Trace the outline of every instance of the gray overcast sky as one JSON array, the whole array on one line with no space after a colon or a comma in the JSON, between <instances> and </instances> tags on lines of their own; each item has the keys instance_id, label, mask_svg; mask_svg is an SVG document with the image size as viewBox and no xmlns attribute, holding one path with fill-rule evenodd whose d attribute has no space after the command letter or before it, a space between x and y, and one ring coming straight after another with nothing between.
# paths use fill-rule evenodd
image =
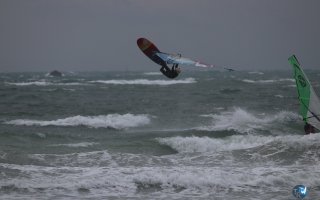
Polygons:
<instances>
[{"instance_id":1,"label":"gray overcast sky","mask_svg":"<svg viewBox=\"0 0 320 200\"><path fill-rule=\"evenodd\" d=\"M275 69L290 69L287 59L291 54L295 54L305 68L320 68L320 23L319 0L10 0L9 0L0 0L0 71L48 71L54 69L65 71L118 70L144 70L151 71L158 69L156 65L141 53L136 44L136 38L141 37L146 37L155 43L161 51L173 53L178 52L187 57L201 60L205 62L222 66L230 66L236 69L254 69L258 70Z\"/></svg>"}]
</instances>

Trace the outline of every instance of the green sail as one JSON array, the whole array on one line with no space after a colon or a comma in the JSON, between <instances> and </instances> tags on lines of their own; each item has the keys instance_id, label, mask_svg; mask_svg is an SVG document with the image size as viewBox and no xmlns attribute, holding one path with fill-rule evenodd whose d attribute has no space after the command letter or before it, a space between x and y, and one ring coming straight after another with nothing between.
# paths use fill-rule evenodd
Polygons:
<instances>
[{"instance_id":1,"label":"green sail","mask_svg":"<svg viewBox=\"0 0 320 200\"><path fill-rule=\"evenodd\" d=\"M311 85L307 77L300 66L300 64L297 59L293 54L289 59L288 58L290 64L292 65L294 74L294 78L296 83L300 105L300 113L302 116L304 121L309 123L318 129L320 129L320 102Z\"/></svg>"},{"instance_id":2,"label":"green sail","mask_svg":"<svg viewBox=\"0 0 320 200\"><path fill-rule=\"evenodd\" d=\"M294 76L296 83L298 94L299 99L300 103L300 112L302 116L304 121L306 121L307 117L308 110L310 98L310 84L304 73L300 67L300 65L298 61L294 55L288 59L293 68Z\"/></svg>"}]
</instances>

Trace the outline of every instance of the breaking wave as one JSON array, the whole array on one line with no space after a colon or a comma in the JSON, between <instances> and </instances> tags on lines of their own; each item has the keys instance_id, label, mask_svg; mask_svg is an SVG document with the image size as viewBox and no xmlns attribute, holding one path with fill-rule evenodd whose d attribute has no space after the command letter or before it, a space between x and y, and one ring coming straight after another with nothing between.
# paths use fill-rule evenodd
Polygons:
<instances>
[{"instance_id":1,"label":"breaking wave","mask_svg":"<svg viewBox=\"0 0 320 200\"><path fill-rule=\"evenodd\" d=\"M155 76L162 75L162 73L160 72L147 72L143 74L146 75Z\"/></svg>"},{"instance_id":2,"label":"breaking wave","mask_svg":"<svg viewBox=\"0 0 320 200\"><path fill-rule=\"evenodd\" d=\"M183 137L179 136L177 137L161 138L156 140L161 144L167 145L181 153L190 152L214 152L231 150L235 150L251 148L265 144L272 141L272 137L268 138L269 137L262 138L259 136L246 136L237 135L226 138L228 139L220 139L205 137L198 137L194 136L190 137Z\"/></svg>"},{"instance_id":3,"label":"breaking wave","mask_svg":"<svg viewBox=\"0 0 320 200\"><path fill-rule=\"evenodd\" d=\"M23 86L29 86L33 85L38 86L46 86L51 85L51 83L44 81L34 81L32 82L22 82L18 83L6 82L7 85Z\"/></svg>"},{"instance_id":4,"label":"breaking wave","mask_svg":"<svg viewBox=\"0 0 320 200\"><path fill-rule=\"evenodd\" d=\"M33 81L31 82L19 82L15 83L11 82L6 82L7 85L22 86L75 86L82 85L86 85L88 84L78 82L68 83L59 83L43 81Z\"/></svg>"},{"instance_id":5,"label":"breaking wave","mask_svg":"<svg viewBox=\"0 0 320 200\"><path fill-rule=\"evenodd\" d=\"M245 79L241 80L246 83L263 83L261 84L266 83L270 83L285 82L296 82L294 81L296 80L287 78L285 79L278 79L262 80L257 80Z\"/></svg>"},{"instance_id":6,"label":"breaking wave","mask_svg":"<svg viewBox=\"0 0 320 200\"><path fill-rule=\"evenodd\" d=\"M62 119L47 121L41 120L19 119L8 121L4 124L18 125L33 126L86 126L92 128L106 128L123 129L141 126L146 125L150 123L150 116L142 114L140 115L126 114L122 115L118 114L108 114L110 115L88 116L75 116Z\"/></svg>"},{"instance_id":7,"label":"breaking wave","mask_svg":"<svg viewBox=\"0 0 320 200\"><path fill-rule=\"evenodd\" d=\"M8 85L21 86L72 86L87 85L91 85L94 83L106 84L123 85L164 85L185 84L189 84L196 83L196 80L193 78L185 78L187 79L171 80L151 80L145 79L125 80L119 80L113 79L115 80L100 80L85 82L72 82L66 83L52 82L44 80L25 82L6 82L4 83ZM157 75L155 74L147 74L150 75Z\"/></svg>"},{"instance_id":8,"label":"breaking wave","mask_svg":"<svg viewBox=\"0 0 320 200\"><path fill-rule=\"evenodd\" d=\"M185 78L187 79L175 80L152 80L144 79L126 80L105 80L89 81L92 83L112 84L117 85L164 85L183 84L189 84L196 83L196 80L193 78Z\"/></svg>"},{"instance_id":9,"label":"breaking wave","mask_svg":"<svg viewBox=\"0 0 320 200\"><path fill-rule=\"evenodd\" d=\"M196 127L195 130L214 131L233 130L242 133L251 133L257 130L266 130L275 129L274 123L279 122L284 122L296 121L300 119L299 115L295 113L287 111L281 111L273 115L262 115L262 117L258 117L240 108L235 108L233 111L223 112L219 114L203 115L201 116L208 117L212 118L212 124L207 126Z\"/></svg>"},{"instance_id":10,"label":"breaking wave","mask_svg":"<svg viewBox=\"0 0 320 200\"><path fill-rule=\"evenodd\" d=\"M194 136L190 137L183 137L179 136L175 137L157 138L157 140L160 144L169 146L174 149L180 153L205 152L212 152L231 151L235 150L248 149L261 146L266 145L272 142L276 142L284 144L285 147L291 147L296 148L309 146L317 144L320 142L320 134L314 134L312 135L297 135L275 136L269 136L247 135L234 135L229 137L223 138L198 137Z\"/></svg>"},{"instance_id":11,"label":"breaking wave","mask_svg":"<svg viewBox=\"0 0 320 200\"><path fill-rule=\"evenodd\" d=\"M99 143L91 142L83 142L81 143L77 143L61 144L57 144L51 145L49 146L56 147L62 147L60 146L69 147L77 148L80 147L87 147L92 146L97 144Z\"/></svg>"},{"instance_id":12,"label":"breaking wave","mask_svg":"<svg viewBox=\"0 0 320 200\"><path fill-rule=\"evenodd\" d=\"M65 190L72 196L78 196L80 192L84 192L94 199L98 199L102 196L107 197L116 197L142 199L138 192L154 192L150 195L156 195L161 199L185 199L185 193L195 194L192 199L196 196L200 195L206 199L218 194L223 197L230 193L234 193L235 197L239 192L252 193L262 195L267 191L278 194L284 195L287 200L288 186L297 184L297 180L308 185L318 185L320 166L305 166L304 170L298 170L284 166L274 166L270 165L247 167L249 166L235 167L226 165L223 167L218 166L202 167L193 166L147 167L92 167L88 168L82 167L52 167L29 165L1 164L0 168L14 170L21 176L0 182L0 188L7 191L11 189L15 191L23 190L37 194L44 191L53 198L60 194L65 194ZM280 187L272 187L276 183ZM63 173L63 175L58 176L56 175Z\"/></svg>"}]
</instances>

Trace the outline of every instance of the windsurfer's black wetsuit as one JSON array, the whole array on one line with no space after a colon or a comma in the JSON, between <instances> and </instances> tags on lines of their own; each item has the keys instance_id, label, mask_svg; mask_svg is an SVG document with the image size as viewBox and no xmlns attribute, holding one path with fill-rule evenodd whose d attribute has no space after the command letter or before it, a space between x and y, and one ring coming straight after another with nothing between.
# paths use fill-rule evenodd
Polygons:
<instances>
[{"instance_id":1,"label":"windsurfer's black wetsuit","mask_svg":"<svg viewBox=\"0 0 320 200\"><path fill-rule=\"evenodd\" d=\"M305 134L316 133L317 132L316 128L311 125L307 123L306 123L304 127L305 133Z\"/></svg>"},{"instance_id":2,"label":"windsurfer's black wetsuit","mask_svg":"<svg viewBox=\"0 0 320 200\"><path fill-rule=\"evenodd\" d=\"M179 73L181 71L177 70L178 66L178 64L174 64L171 69L167 66L165 62L164 63L163 61L162 66L160 70L165 76L172 79L176 78L179 74Z\"/></svg>"}]
</instances>

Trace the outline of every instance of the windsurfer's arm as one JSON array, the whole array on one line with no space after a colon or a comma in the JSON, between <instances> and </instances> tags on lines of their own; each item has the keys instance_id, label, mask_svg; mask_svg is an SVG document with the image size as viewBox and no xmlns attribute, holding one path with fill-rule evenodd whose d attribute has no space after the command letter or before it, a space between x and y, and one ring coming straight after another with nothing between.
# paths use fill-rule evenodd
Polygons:
<instances>
[{"instance_id":1,"label":"windsurfer's arm","mask_svg":"<svg viewBox=\"0 0 320 200\"><path fill-rule=\"evenodd\" d=\"M179 63L178 65L177 63L173 64L172 69L173 70L177 68L178 68Z\"/></svg>"}]
</instances>

